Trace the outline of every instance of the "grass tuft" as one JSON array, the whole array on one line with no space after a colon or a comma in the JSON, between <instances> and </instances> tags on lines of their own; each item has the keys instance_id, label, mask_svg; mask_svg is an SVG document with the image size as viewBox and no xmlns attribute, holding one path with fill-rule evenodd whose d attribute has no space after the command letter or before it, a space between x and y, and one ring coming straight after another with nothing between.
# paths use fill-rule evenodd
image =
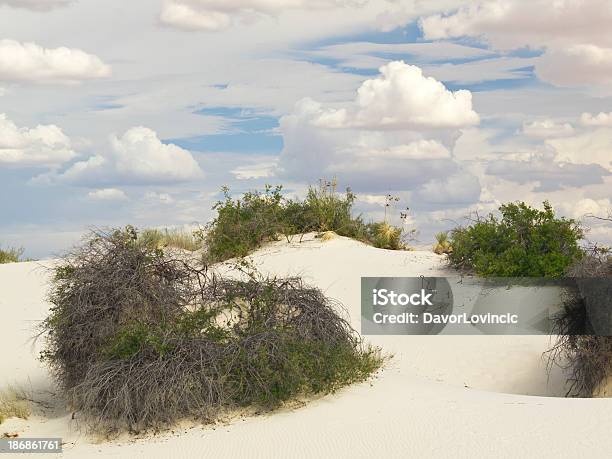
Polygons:
<instances>
[{"instance_id":1,"label":"grass tuft","mask_svg":"<svg viewBox=\"0 0 612 459\"><path fill-rule=\"evenodd\" d=\"M21 248L10 248L4 249L0 248L0 264L17 263L17 262L26 261L22 257L24 250Z\"/></svg>"},{"instance_id":2,"label":"grass tuft","mask_svg":"<svg viewBox=\"0 0 612 459\"><path fill-rule=\"evenodd\" d=\"M4 422L6 419L15 417L16 418L27 419L31 413L31 407L26 393L22 390L17 389L13 387L9 387L1 391L0 392L0 423Z\"/></svg>"}]
</instances>

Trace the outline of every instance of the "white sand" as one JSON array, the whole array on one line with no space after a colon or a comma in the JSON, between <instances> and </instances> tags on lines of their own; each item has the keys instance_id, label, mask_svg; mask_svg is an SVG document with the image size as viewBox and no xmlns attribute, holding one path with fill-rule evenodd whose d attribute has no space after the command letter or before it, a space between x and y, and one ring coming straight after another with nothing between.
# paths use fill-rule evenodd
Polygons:
<instances>
[{"instance_id":1,"label":"white sand","mask_svg":"<svg viewBox=\"0 0 612 459\"><path fill-rule=\"evenodd\" d=\"M93 444L53 395L53 384L45 369L36 360L37 350L28 342L37 320L45 318L49 305L44 301L48 277L34 262L11 265L0 265L0 343L3 357L0 385L15 384L31 388L36 398L53 405L50 409L39 407L28 421L10 419L0 426L0 432L19 432L20 437L62 437L66 443L63 456L85 458L97 455L105 457L413 457L609 457L612 447L612 399L566 399L549 395L563 395L563 381L558 371L548 380L541 354L550 345L547 336L371 336L369 341L396 355L376 380L344 389L340 393L314 401L302 408L238 420L226 425L187 428L155 437ZM428 252L393 252L374 249L342 237L326 242L310 241L300 244L275 243L257 252L252 258L262 271L280 275L299 274L345 305L355 328L360 329L360 276L431 276L448 274L439 256Z\"/></svg>"}]
</instances>

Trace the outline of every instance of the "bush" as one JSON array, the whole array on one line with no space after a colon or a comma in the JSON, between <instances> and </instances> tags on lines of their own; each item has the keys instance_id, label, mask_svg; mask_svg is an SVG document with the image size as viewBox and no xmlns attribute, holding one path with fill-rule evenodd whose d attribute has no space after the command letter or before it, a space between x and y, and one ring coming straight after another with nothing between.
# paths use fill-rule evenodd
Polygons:
<instances>
[{"instance_id":1,"label":"bush","mask_svg":"<svg viewBox=\"0 0 612 459\"><path fill-rule=\"evenodd\" d=\"M300 279L263 278L249 270L238 280L220 278L206 269L169 256L162 250L139 243L137 231L129 228L108 233L93 233L84 245L65 257L54 273L51 313L42 326L47 335L47 345L42 357L51 367L74 410L81 411L94 427L112 431L125 428L136 430L164 427L184 418L213 422L222 411L240 407L272 409L297 397L332 392L348 384L366 379L382 365L378 350L365 345L349 323L337 314L336 306L317 289L305 286Z\"/></svg>"},{"instance_id":2,"label":"bush","mask_svg":"<svg viewBox=\"0 0 612 459\"><path fill-rule=\"evenodd\" d=\"M608 378L612 377L612 336L598 336L596 328L610 329L609 311L612 286L612 256L609 248L592 247L585 256L569 267L568 275L576 280L576 287L567 293L561 313L554 318L554 334L558 335L557 342L548 352L549 360L549 369L555 364L566 370L570 384L567 395L591 397L599 391Z\"/></svg>"},{"instance_id":3,"label":"bush","mask_svg":"<svg viewBox=\"0 0 612 459\"><path fill-rule=\"evenodd\" d=\"M364 223L361 217L352 217L352 210L355 196L349 188L344 195L337 193L335 182L321 181L319 187L310 187L304 201L283 198L282 187L267 186L263 192L254 191L248 192L240 199L232 199L227 188L223 189L224 199L213 206L218 215L208 226L205 238L207 249L207 260L211 262L223 261L232 258L245 256L266 242L276 240L284 236L289 241L293 235L311 232L334 232L341 236L350 237L378 247L397 250L403 248L402 240L402 229L391 226L385 223Z\"/></svg>"},{"instance_id":4,"label":"bush","mask_svg":"<svg viewBox=\"0 0 612 459\"><path fill-rule=\"evenodd\" d=\"M13 263L24 261L22 258L23 253L23 249L9 248L4 250L0 248L0 264Z\"/></svg>"},{"instance_id":5,"label":"bush","mask_svg":"<svg viewBox=\"0 0 612 459\"><path fill-rule=\"evenodd\" d=\"M558 277L563 275L568 266L583 255L578 243L583 236L581 228L574 220L556 217L552 208L548 202L544 202L544 211L530 207L522 202L505 204L500 207L501 219L491 214L486 218L479 218L471 226L456 228L451 233L451 245L453 249L449 256L449 262L455 268L472 271L479 275L487 277Z\"/></svg>"},{"instance_id":6,"label":"bush","mask_svg":"<svg viewBox=\"0 0 612 459\"><path fill-rule=\"evenodd\" d=\"M221 261L235 257L243 257L260 246L265 242L278 239L284 228L282 216L287 213L283 211L281 186L274 188L267 185L263 193L256 191L247 193L240 199L232 199L227 188L223 188L224 200L216 203L213 209L217 211L218 215L208 226L208 231L205 236L209 261ZM292 222L292 224L300 223L299 219Z\"/></svg>"}]
</instances>

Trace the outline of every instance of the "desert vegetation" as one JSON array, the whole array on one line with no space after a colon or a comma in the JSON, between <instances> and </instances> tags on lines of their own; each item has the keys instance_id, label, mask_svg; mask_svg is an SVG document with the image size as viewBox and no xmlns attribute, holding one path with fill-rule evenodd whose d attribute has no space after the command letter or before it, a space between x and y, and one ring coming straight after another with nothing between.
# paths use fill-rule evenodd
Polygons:
<instances>
[{"instance_id":1,"label":"desert vegetation","mask_svg":"<svg viewBox=\"0 0 612 459\"><path fill-rule=\"evenodd\" d=\"M25 391L12 387L8 387L0 391L0 424L4 422L6 419L16 417L16 418L27 419L31 413L31 409L29 399Z\"/></svg>"},{"instance_id":2,"label":"desert vegetation","mask_svg":"<svg viewBox=\"0 0 612 459\"><path fill-rule=\"evenodd\" d=\"M238 199L232 198L227 188L223 189L225 198L214 206L218 216L207 226L204 235L208 258L211 262L221 261L236 257L243 257L265 243L284 237L289 241L296 235L302 235L309 232L327 233L332 232L342 236L350 237L379 248L397 250L405 248L405 242L412 233L390 225L387 221L366 223L360 216L353 216L353 205L356 197L348 188L344 194L337 192L335 181L322 180L318 187L311 186L304 200L290 199L283 196L281 186L274 187L266 186L265 190L248 192ZM385 216L388 211L385 205Z\"/></svg>"},{"instance_id":3,"label":"desert vegetation","mask_svg":"<svg viewBox=\"0 0 612 459\"><path fill-rule=\"evenodd\" d=\"M137 231L129 226L125 229L92 233L83 245L70 252L54 270L50 300L53 306L42 326L46 347L41 357L49 365L63 390L71 407L95 429L110 433L125 429L135 431L168 426L181 419L189 418L202 422L214 422L221 414L237 409L269 410L302 397L333 392L348 384L365 380L381 367L382 360L379 350L366 345L343 317L341 307L324 296L318 289L307 286L298 278L264 278L243 262L237 265L239 275L234 278L219 277L206 266L169 255L168 251L150 244L143 244Z\"/></svg>"},{"instance_id":4,"label":"desert vegetation","mask_svg":"<svg viewBox=\"0 0 612 459\"><path fill-rule=\"evenodd\" d=\"M0 246L0 264L13 263L21 262L22 261L27 261L22 258L24 250L21 248L10 248L2 249Z\"/></svg>"},{"instance_id":5,"label":"desert vegetation","mask_svg":"<svg viewBox=\"0 0 612 459\"><path fill-rule=\"evenodd\" d=\"M203 241L199 231L189 232L177 229L146 229L138 233L138 241L151 247L156 248L170 248L193 252L202 249Z\"/></svg>"},{"instance_id":6,"label":"desert vegetation","mask_svg":"<svg viewBox=\"0 0 612 459\"><path fill-rule=\"evenodd\" d=\"M554 332L558 336L557 341L548 353L550 369L554 364L561 367L567 372L569 384L568 395L577 396L612 396L612 301L612 252L610 248L594 246L587 250L586 255L570 266L566 274L575 280L575 287L568 290L561 313L554 318Z\"/></svg>"},{"instance_id":7,"label":"desert vegetation","mask_svg":"<svg viewBox=\"0 0 612 459\"><path fill-rule=\"evenodd\" d=\"M463 271L468 271L484 277L562 277L568 268L584 255L579 243L583 236L583 231L579 223L574 220L558 217L548 202L544 202L542 210L531 207L522 202L503 204L499 209L500 217L490 214L486 217L476 216L469 225L453 229L450 233L450 245L452 249L447 256L451 266Z\"/></svg>"},{"instance_id":8,"label":"desert vegetation","mask_svg":"<svg viewBox=\"0 0 612 459\"><path fill-rule=\"evenodd\" d=\"M440 232L435 235L436 242L433 248L434 253L439 254L437 255L450 254L452 251L452 246L449 240L448 232Z\"/></svg>"}]
</instances>

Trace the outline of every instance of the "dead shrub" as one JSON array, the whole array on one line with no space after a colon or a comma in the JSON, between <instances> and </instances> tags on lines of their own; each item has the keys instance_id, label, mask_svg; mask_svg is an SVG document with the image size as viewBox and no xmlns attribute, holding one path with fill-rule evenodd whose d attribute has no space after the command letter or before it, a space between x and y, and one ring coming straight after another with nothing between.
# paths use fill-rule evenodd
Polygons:
<instances>
[{"instance_id":1,"label":"dead shrub","mask_svg":"<svg viewBox=\"0 0 612 459\"><path fill-rule=\"evenodd\" d=\"M204 266L198 267L184 260L173 259L162 250L138 242L138 232L129 227L125 230L92 233L82 246L66 256L56 269L50 299L54 306L42 329L48 334L43 359L51 366L73 409L83 413L92 427L109 432L126 429L135 431L165 427L186 417L203 422L214 422L223 411L246 406L272 410L292 398L332 392L345 385L366 379L381 366L380 350L367 346L339 313L338 307L317 289L304 285L301 279L264 278L247 269L239 279L220 278Z\"/></svg>"}]
</instances>

